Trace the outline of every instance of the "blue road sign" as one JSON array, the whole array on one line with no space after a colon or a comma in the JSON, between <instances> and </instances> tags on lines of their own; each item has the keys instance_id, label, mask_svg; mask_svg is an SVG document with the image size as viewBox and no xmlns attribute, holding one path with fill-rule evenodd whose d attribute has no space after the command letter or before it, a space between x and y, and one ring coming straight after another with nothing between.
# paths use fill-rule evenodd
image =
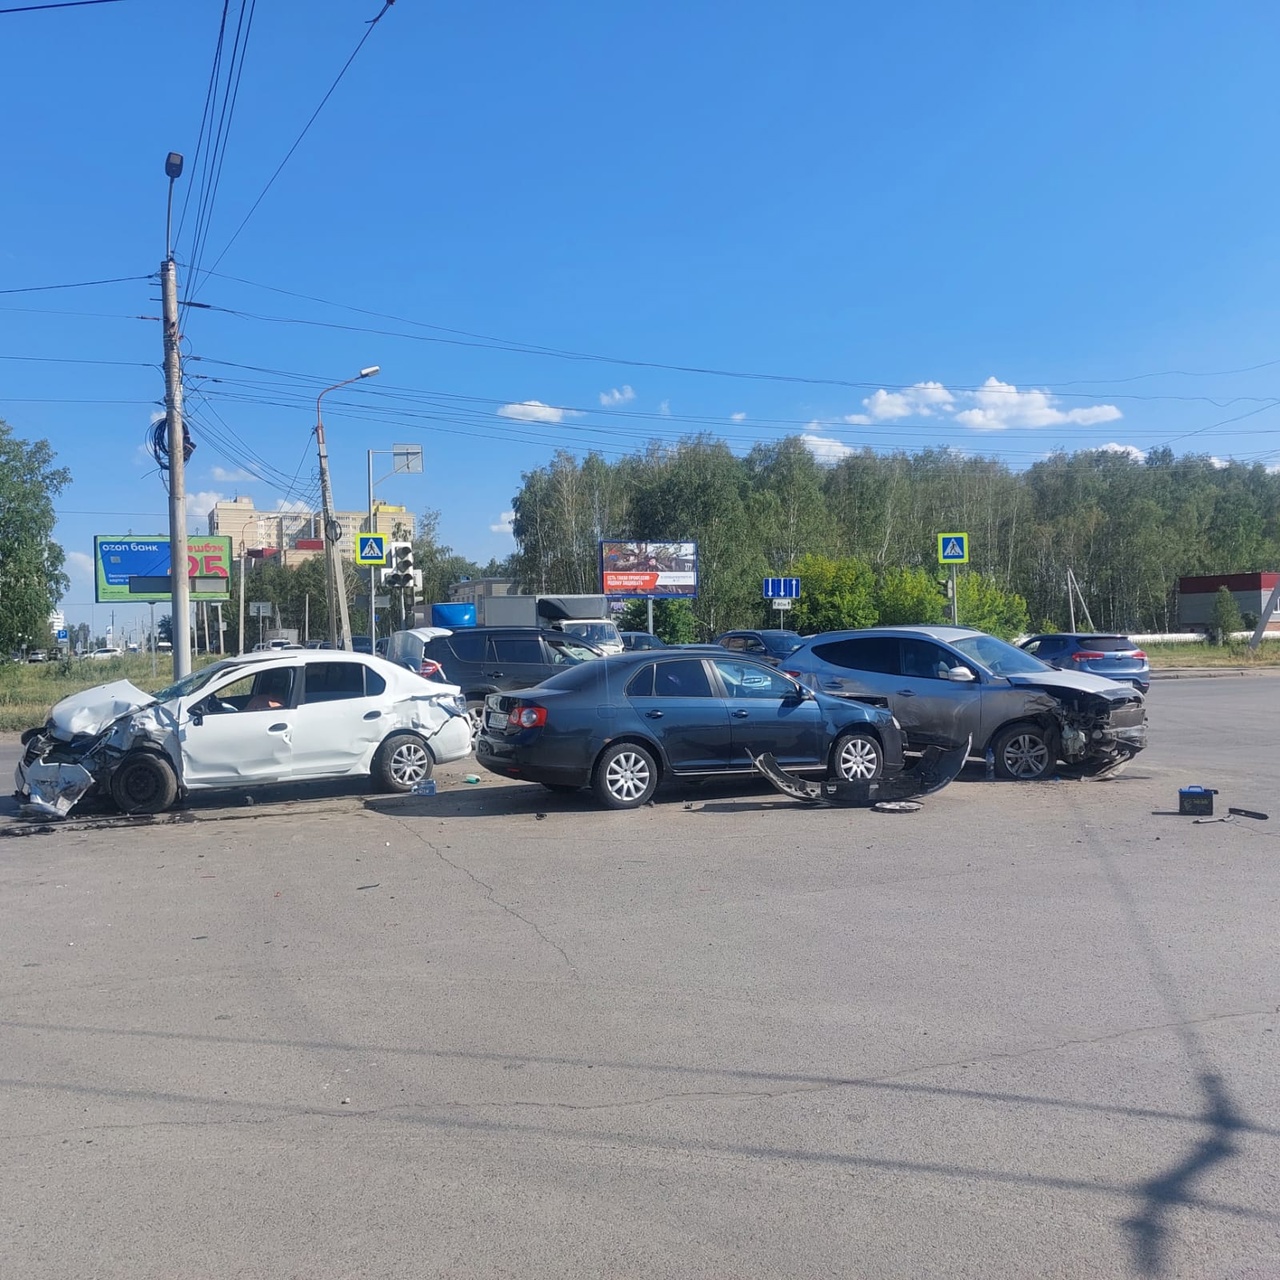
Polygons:
<instances>
[{"instance_id":1,"label":"blue road sign","mask_svg":"<svg viewBox=\"0 0 1280 1280\"><path fill-rule=\"evenodd\" d=\"M56 635L56 639L60 642L68 641L69 637L68 629L62 628L57 630Z\"/></svg>"},{"instance_id":2,"label":"blue road sign","mask_svg":"<svg viewBox=\"0 0 1280 1280\"><path fill-rule=\"evenodd\" d=\"M937 534L938 560L940 564L965 564L969 562L968 534L961 531Z\"/></svg>"},{"instance_id":3,"label":"blue road sign","mask_svg":"<svg viewBox=\"0 0 1280 1280\"><path fill-rule=\"evenodd\" d=\"M763 599L797 599L800 595L800 587L801 579L797 577L772 577L763 579Z\"/></svg>"},{"instance_id":4,"label":"blue road sign","mask_svg":"<svg viewBox=\"0 0 1280 1280\"><path fill-rule=\"evenodd\" d=\"M384 534L358 534L355 560L357 564L368 565L380 565L386 562L386 539Z\"/></svg>"}]
</instances>

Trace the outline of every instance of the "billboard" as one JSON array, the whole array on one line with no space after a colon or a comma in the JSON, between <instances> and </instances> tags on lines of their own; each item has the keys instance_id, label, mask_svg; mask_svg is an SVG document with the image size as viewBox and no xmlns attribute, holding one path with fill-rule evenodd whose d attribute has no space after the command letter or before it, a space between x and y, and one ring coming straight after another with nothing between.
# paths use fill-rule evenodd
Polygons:
<instances>
[{"instance_id":1,"label":"billboard","mask_svg":"<svg viewBox=\"0 0 1280 1280\"><path fill-rule=\"evenodd\" d=\"M97 603L157 602L171 600L171 590L130 590L130 579L167 578L170 572L170 543L167 535L148 537L98 535L94 539L95 595ZM216 591L192 589L191 600L228 600L230 595L231 538L223 536L191 536L188 540L188 576L197 579L221 578L226 585Z\"/></svg>"},{"instance_id":2,"label":"billboard","mask_svg":"<svg viewBox=\"0 0 1280 1280\"><path fill-rule=\"evenodd\" d=\"M612 597L667 598L696 597L698 584L697 547L695 542L673 542L602 540L600 544L601 588L603 593Z\"/></svg>"}]
</instances>

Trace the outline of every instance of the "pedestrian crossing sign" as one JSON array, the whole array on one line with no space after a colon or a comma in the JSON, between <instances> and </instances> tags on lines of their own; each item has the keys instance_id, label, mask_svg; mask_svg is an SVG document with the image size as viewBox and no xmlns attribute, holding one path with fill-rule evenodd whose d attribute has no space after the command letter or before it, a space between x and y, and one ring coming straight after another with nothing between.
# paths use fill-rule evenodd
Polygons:
<instances>
[{"instance_id":1,"label":"pedestrian crossing sign","mask_svg":"<svg viewBox=\"0 0 1280 1280\"><path fill-rule=\"evenodd\" d=\"M940 564L967 564L969 560L969 546L967 533L959 532L937 534L938 554L938 560Z\"/></svg>"},{"instance_id":2,"label":"pedestrian crossing sign","mask_svg":"<svg viewBox=\"0 0 1280 1280\"><path fill-rule=\"evenodd\" d=\"M355 562L362 565L381 565L385 563L387 554L385 534L358 534L356 549Z\"/></svg>"}]
</instances>

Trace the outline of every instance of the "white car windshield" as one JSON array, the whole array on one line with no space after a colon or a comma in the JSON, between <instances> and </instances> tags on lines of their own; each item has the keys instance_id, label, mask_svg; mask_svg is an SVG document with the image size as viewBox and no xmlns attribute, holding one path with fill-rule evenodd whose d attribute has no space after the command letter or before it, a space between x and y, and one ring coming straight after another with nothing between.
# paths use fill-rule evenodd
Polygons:
<instances>
[{"instance_id":1,"label":"white car windshield","mask_svg":"<svg viewBox=\"0 0 1280 1280\"><path fill-rule=\"evenodd\" d=\"M1038 658L995 637L983 634L979 634L950 641L953 647L994 675L1003 676L1014 674L1039 674L1052 669Z\"/></svg>"},{"instance_id":2,"label":"white car windshield","mask_svg":"<svg viewBox=\"0 0 1280 1280\"><path fill-rule=\"evenodd\" d=\"M187 696L201 689L213 678L239 665L233 662L219 662L192 673L180 679L169 686L157 691L153 696L157 702L164 702Z\"/></svg>"}]
</instances>

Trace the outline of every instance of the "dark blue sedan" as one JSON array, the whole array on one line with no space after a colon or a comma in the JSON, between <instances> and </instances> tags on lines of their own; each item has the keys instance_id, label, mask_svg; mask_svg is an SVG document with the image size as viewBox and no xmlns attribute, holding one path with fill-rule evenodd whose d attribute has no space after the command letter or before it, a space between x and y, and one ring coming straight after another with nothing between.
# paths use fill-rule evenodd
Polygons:
<instances>
[{"instance_id":1,"label":"dark blue sedan","mask_svg":"<svg viewBox=\"0 0 1280 1280\"><path fill-rule=\"evenodd\" d=\"M881 707L813 692L770 666L749 659L676 649L609 656L564 670L535 688L489 695L475 751L477 762L493 773L567 792L590 786L605 807L627 810L647 803L662 779L751 775L755 757L770 752L785 771L849 781L870 780L902 768L902 735L893 714Z\"/></svg>"},{"instance_id":2,"label":"dark blue sedan","mask_svg":"<svg viewBox=\"0 0 1280 1280\"><path fill-rule=\"evenodd\" d=\"M1050 665L1063 670L1084 671L1118 682L1131 684L1145 695L1150 688L1150 669L1146 654L1126 636L1117 634L1077 633L1038 634L1022 642L1021 647Z\"/></svg>"}]
</instances>

